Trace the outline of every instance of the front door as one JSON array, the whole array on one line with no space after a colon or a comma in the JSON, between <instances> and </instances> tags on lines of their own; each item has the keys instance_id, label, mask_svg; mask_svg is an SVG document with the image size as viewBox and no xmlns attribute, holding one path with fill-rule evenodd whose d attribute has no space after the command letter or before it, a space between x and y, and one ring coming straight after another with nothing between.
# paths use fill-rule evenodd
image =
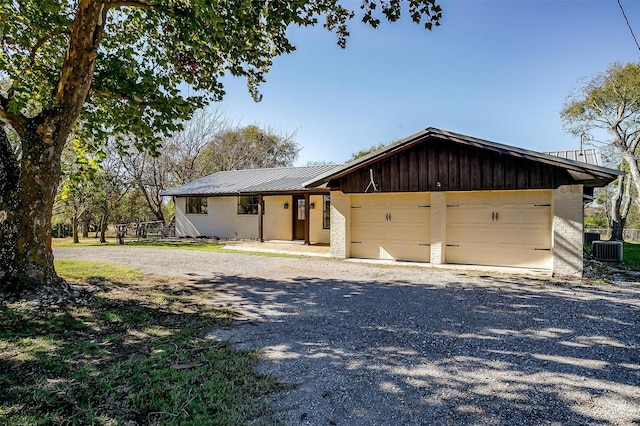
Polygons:
<instances>
[{"instance_id":1,"label":"front door","mask_svg":"<svg viewBox=\"0 0 640 426\"><path fill-rule=\"evenodd\" d=\"M301 196L293 196L293 240L305 240L305 226L306 218L305 203L305 199L303 195Z\"/></svg>"}]
</instances>

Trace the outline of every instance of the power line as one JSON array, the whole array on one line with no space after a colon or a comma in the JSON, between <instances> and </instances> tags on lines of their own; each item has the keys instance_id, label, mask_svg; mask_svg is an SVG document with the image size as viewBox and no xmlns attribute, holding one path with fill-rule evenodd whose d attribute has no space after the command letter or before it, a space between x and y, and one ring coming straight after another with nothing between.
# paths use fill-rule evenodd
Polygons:
<instances>
[{"instance_id":1,"label":"power line","mask_svg":"<svg viewBox=\"0 0 640 426\"><path fill-rule=\"evenodd\" d=\"M627 25L630 31L635 43L639 50L640 50L640 46L627 17L623 7L620 0L616 0L624 17Z\"/></svg>"}]
</instances>

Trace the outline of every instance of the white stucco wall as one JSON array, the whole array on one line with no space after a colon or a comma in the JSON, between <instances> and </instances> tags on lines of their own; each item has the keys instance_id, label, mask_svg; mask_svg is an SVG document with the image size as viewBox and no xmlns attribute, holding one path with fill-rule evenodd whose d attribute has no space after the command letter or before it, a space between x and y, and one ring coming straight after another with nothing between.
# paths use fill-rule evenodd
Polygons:
<instances>
[{"instance_id":1,"label":"white stucco wall","mask_svg":"<svg viewBox=\"0 0 640 426\"><path fill-rule=\"evenodd\" d=\"M292 240L292 196L264 196L265 214L263 220L263 234L265 240ZM284 209L285 202L289 204L289 209Z\"/></svg>"},{"instance_id":2,"label":"white stucco wall","mask_svg":"<svg viewBox=\"0 0 640 426\"><path fill-rule=\"evenodd\" d=\"M310 209L310 233L309 238L311 243L329 244L331 238L330 229L323 229L323 195L312 195L309 202L314 204L314 209Z\"/></svg>"},{"instance_id":3,"label":"white stucco wall","mask_svg":"<svg viewBox=\"0 0 640 426\"><path fill-rule=\"evenodd\" d=\"M175 197L176 213L176 230L177 236L204 236L208 237L215 236L224 239L259 239L259 230L258 215L241 215L237 213L237 197L232 195L227 197L208 197L208 214L186 214L186 197ZM280 195L276 196L264 196L264 202L263 235L265 240L292 240L293 213L292 196ZM315 195L310 197L310 202L315 203L315 208L310 210L310 242L315 243L330 243L330 230L322 228L322 195ZM289 209L284 209L284 203L288 203Z\"/></svg>"},{"instance_id":4,"label":"white stucco wall","mask_svg":"<svg viewBox=\"0 0 640 426\"><path fill-rule=\"evenodd\" d=\"M176 207L176 232L177 236L205 236L209 237L216 236L223 239L254 239L258 238L258 215L241 215L237 213L237 197L233 196L227 197L208 197L208 214L191 214L185 213L186 201L186 197L176 197L175 201Z\"/></svg>"}]
</instances>

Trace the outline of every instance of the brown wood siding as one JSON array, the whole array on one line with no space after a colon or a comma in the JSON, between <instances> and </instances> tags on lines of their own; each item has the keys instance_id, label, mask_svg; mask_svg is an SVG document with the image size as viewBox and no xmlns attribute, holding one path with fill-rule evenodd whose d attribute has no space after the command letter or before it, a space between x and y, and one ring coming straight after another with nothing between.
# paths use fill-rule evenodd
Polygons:
<instances>
[{"instance_id":1,"label":"brown wood siding","mask_svg":"<svg viewBox=\"0 0 640 426\"><path fill-rule=\"evenodd\" d=\"M380 192L419 192L442 191L499 190L532 189L553 189L566 184L573 184L574 180L565 169L522 158L465 145L460 145L446 141L432 140L385 158L371 165L329 182L329 186L347 193L364 193L370 181L369 172L373 170L375 184Z\"/></svg>"}]
</instances>

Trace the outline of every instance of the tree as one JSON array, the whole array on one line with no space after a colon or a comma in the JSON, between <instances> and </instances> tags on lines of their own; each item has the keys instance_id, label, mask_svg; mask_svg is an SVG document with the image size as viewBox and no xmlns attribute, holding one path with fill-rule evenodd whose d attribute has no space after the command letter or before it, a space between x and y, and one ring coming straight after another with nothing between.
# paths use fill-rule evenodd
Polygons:
<instances>
[{"instance_id":1,"label":"tree","mask_svg":"<svg viewBox=\"0 0 640 426\"><path fill-rule=\"evenodd\" d=\"M310 160L304 165L307 166L318 166L331 165L335 165L335 163L331 161L323 160Z\"/></svg>"},{"instance_id":2,"label":"tree","mask_svg":"<svg viewBox=\"0 0 640 426\"><path fill-rule=\"evenodd\" d=\"M211 173L220 171L291 166L299 154L300 147L295 141L295 134L284 135L272 129L262 129L256 125L250 125L245 127L233 129L228 129L216 135L203 150L199 161L210 165Z\"/></svg>"},{"instance_id":3,"label":"tree","mask_svg":"<svg viewBox=\"0 0 640 426\"><path fill-rule=\"evenodd\" d=\"M232 127L230 121L224 117L222 110L216 108L211 113L203 109L195 113L189 121L183 124L182 130L176 132L163 142L162 155L167 157L171 168L169 172L171 185L180 185L219 171L214 164L202 157L203 152L207 147L218 135Z\"/></svg>"},{"instance_id":4,"label":"tree","mask_svg":"<svg viewBox=\"0 0 640 426\"><path fill-rule=\"evenodd\" d=\"M83 236L86 237L91 216L90 204L93 200L95 192L95 182L96 175L101 166L102 156L97 157L85 152L84 145L78 139L73 139L64 150L62 156L62 181L56 197L56 204L61 205L66 212L66 216L70 216L72 224L73 239L74 243L78 243L78 227L81 222L83 226Z\"/></svg>"},{"instance_id":5,"label":"tree","mask_svg":"<svg viewBox=\"0 0 640 426\"><path fill-rule=\"evenodd\" d=\"M355 152L353 153L348 161L353 161L357 159L365 156L382 148L388 144L383 143L379 143L373 145L368 148L363 149Z\"/></svg>"},{"instance_id":6,"label":"tree","mask_svg":"<svg viewBox=\"0 0 640 426\"><path fill-rule=\"evenodd\" d=\"M143 152L135 154L131 153L124 154L121 158L123 167L126 171L126 178L142 197L151 214L155 220L165 222L163 211L163 201L159 194L159 192L171 186L170 180L171 170L171 166L170 159L165 155L154 156Z\"/></svg>"},{"instance_id":7,"label":"tree","mask_svg":"<svg viewBox=\"0 0 640 426\"><path fill-rule=\"evenodd\" d=\"M160 192L174 186L189 182L219 171L252 168L283 167L292 165L301 149L294 139L294 135L283 135L270 129L262 129L255 125L236 128L226 127L229 123L213 120L205 115L199 115L186 124L186 128L164 142L161 154L155 157L144 153L121 155L121 162L126 172L126 178L143 198L155 220L166 222L164 214L165 204Z\"/></svg>"},{"instance_id":8,"label":"tree","mask_svg":"<svg viewBox=\"0 0 640 426\"><path fill-rule=\"evenodd\" d=\"M179 128L179 121L187 119L194 111L225 94L220 78L227 73L246 78L250 94L259 101L258 87L271 67L273 58L295 50L285 34L289 25L314 26L323 16L325 29L336 32L339 46L344 47L349 34L347 25L356 13L334 0L287 1L283 0L231 0L223 2L172 0L4 0L0 7L0 78L3 82L0 92L0 120L20 137L21 154L16 156L6 132L0 132L0 208L2 225L0 229L0 290L4 292L31 290L61 292L66 286L55 272L51 244L51 215L60 173L61 154L73 129L92 151L99 152L108 136L116 134L133 134L132 144L141 151L156 152L163 137ZM402 13L402 0L362 0L362 21L376 28L382 18L395 22ZM434 0L408 0L408 12L412 20L430 29L440 21L441 10ZM196 89L191 97L179 90L181 84Z\"/></svg>"},{"instance_id":9,"label":"tree","mask_svg":"<svg viewBox=\"0 0 640 426\"><path fill-rule=\"evenodd\" d=\"M630 63L624 66L619 63L614 63L604 72L593 77L581 88L567 99L561 115L567 129L573 134L584 135L594 131L604 131L611 138L604 142L613 148L620 160L620 166L628 175L620 176L616 182L616 190L613 191L610 218L612 226L612 240L622 240L624 227L631 202L631 185L635 186L635 192L640 195L640 153L639 149L640 137L640 64Z\"/></svg>"},{"instance_id":10,"label":"tree","mask_svg":"<svg viewBox=\"0 0 640 426\"><path fill-rule=\"evenodd\" d=\"M70 218L72 223L76 223L78 218L82 217L82 225L83 237L87 238L89 225L94 225L97 229L101 242L106 242L105 235L110 218L115 217L115 212L120 206L121 201L130 190L130 184L125 179L120 157L114 150L107 149L108 153L104 157L96 158L78 149L78 141L74 141L73 149L65 149L63 156L63 180L54 205L54 217L65 222ZM77 242L77 227L72 225L74 233L74 242Z\"/></svg>"}]
</instances>

